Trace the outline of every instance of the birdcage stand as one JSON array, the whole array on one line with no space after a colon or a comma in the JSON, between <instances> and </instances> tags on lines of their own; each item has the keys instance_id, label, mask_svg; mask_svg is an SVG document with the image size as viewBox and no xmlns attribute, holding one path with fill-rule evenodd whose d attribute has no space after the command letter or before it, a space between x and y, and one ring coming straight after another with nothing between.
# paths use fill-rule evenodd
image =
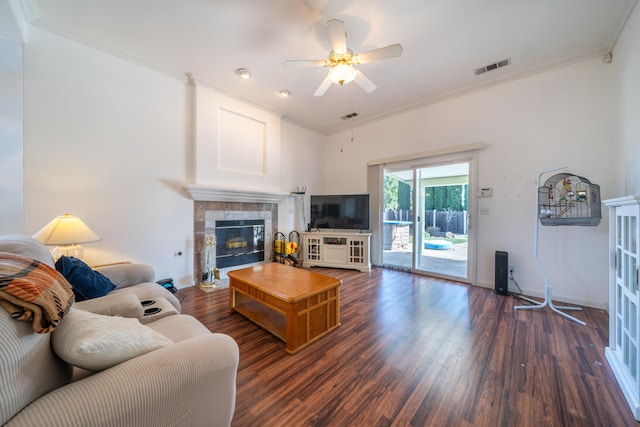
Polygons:
<instances>
[{"instance_id":1,"label":"birdcage stand","mask_svg":"<svg viewBox=\"0 0 640 427\"><path fill-rule=\"evenodd\" d=\"M552 290L539 258L539 233L540 221L539 214L537 211L536 215L535 246L534 253L537 266L545 283L545 292L544 301L540 302L526 297L520 296L521 300L522 299L530 302L535 305L519 306L515 306L514 309L541 309L548 306L555 312L565 317L582 325L586 325L586 323L562 311L563 310L583 310L579 307L559 306L554 305L552 301ZM563 167L543 171L538 175L537 182L537 188L540 188L540 182L541 178L544 174L561 170L567 170L569 167ZM540 206L540 192L537 190L536 209Z\"/></svg>"}]
</instances>

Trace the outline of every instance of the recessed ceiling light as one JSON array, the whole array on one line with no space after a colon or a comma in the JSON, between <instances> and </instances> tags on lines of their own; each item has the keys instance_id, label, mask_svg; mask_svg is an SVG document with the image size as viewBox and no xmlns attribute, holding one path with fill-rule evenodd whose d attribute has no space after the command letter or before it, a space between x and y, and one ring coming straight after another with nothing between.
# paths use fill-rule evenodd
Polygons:
<instances>
[{"instance_id":1,"label":"recessed ceiling light","mask_svg":"<svg viewBox=\"0 0 640 427\"><path fill-rule=\"evenodd\" d=\"M251 76L251 74L249 70L245 68L240 68L236 69L236 74L240 77L245 79L249 79Z\"/></svg>"},{"instance_id":2,"label":"recessed ceiling light","mask_svg":"<svg viewBox=\"0 0 640 427\"><path fill-rule=\"evenodd\" d=\"M289 97L290 93L291 92L285 89L282 89L278 91L278 94L282 97L287 98L285 97Z\"/></svg>"}]
</instances>

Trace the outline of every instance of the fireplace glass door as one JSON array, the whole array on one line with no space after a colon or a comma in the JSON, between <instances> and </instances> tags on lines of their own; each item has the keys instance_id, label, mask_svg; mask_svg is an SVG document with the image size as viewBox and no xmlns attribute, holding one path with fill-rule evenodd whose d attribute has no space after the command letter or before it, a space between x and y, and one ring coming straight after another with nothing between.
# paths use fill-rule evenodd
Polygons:
<instances>
[{"instance_id":1,"label":"fireplace glass door","mask_svg":"<svg viewBox=\"0 0 640 427\"><path fill-rule=\"evenodd\" d=\"M232 267L232 266L264 261L264 220L226 220L222 221L216 221L215 225L216 245L216 266L219 268Z\"/></svg>"}]
</instances>

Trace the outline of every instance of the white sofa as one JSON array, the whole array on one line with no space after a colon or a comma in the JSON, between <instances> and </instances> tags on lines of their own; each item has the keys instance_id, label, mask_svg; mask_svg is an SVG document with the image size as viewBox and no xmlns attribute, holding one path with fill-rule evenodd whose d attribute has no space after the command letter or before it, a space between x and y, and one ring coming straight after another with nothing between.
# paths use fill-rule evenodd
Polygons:
<instances>
[{"instance_id":1,"label":"white sofa","mask_svg":"<svg viewBox=\"0 0 640 427\"><path fill-rule=\"evenodd\" d=\"M88 427L97 426L230 426L235 407L236 375L239 358L238 346L232 338L223 334L212 333L192 316L175 314L156 319L150 316L143 328L148 327L170 339L173 343L95 373L73 367L59 358L52 348L52 335L58 333L71 316L67 315L55 331L48 334L35 334L30 323L12 319L6 310L0 307L0 419L0 425L9 427L68 426ZM141 310L133 304L127 308L128 302L151 297L166 298L178 313L180 306L178 300L162 287L152 282L133 283L145 275L139 274L147 268L129 264L109 266L104 272L118 287L105 297L74 304L72 310L77 307L106 314L123 314L135 318ZM7 252L36 260L53 267L53 260L48 250L35 239L24 236L0 236L0 252ZM122 307L113 304L118 301L125 301Z\"/></svg>"}]
</instances>

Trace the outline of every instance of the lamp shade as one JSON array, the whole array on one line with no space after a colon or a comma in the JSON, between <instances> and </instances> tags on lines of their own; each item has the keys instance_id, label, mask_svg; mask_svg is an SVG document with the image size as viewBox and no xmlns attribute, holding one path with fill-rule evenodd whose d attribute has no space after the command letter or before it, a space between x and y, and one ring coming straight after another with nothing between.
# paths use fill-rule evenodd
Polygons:
<instances>
[{"instance_id":1,"label":"lamp shade","mask_svg":"<svg viewBox=\"0 0 640 427\"><path fill-rule=\"evenodd\" d=\"M351 82L355 77L356 71L352 65L342 62L334 66L330 71L330 78L333 83L341 85Z\"/></svg>"},{"instance_id":2,"label":"lamp shade","mask_svg":"<svg viewBox=\"0 0 640 427\"><path fill-rule=\"evenodd\" d=\"M65 246L93 242L101 240L101 238L92 230L78 217L69 214L65 214L55 218L32 236L45 245L58 245Z\"/></svg>"}]
</instances>

